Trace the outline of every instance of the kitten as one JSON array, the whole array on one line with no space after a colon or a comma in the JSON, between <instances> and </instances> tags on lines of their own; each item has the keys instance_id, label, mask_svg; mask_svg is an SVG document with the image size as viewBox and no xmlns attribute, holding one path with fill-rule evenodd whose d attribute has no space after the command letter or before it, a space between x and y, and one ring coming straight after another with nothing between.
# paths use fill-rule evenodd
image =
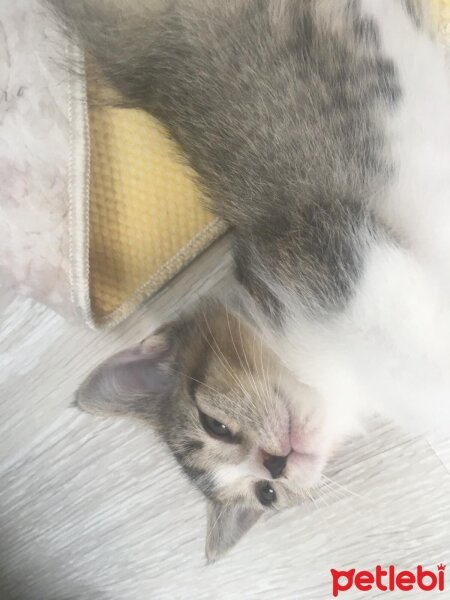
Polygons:
<instances>
[{"instance_id":1,"label":"kitten","mask_svg":"<svg viewBox=\"0 0 450 600\"><path fill-rule=\"evenodd\" d=\"M334 446L357 428L365 416L376 410L424 430L450 420L450 86L444 55L430 33L422 4L413 0L169 0L165 2L86 0L79 2L52 0L78 32L108 78L129 104L149 111L164 123L198 175L215 211L232 228L236 270L257 329L216 304L206 310L208 324L200 311L184 317L135 350L118 355L96 370L79 391L79 405L87 410L142 414L153 422L188 473L210 499L211 513L208 555L215 558L232 545L267 506L280 508L297 502L317 480ZM173 377L170 369L174 364L186 377ZM190 377L201 383L189 387Z\"/></svg>"},{"instance_id":2,"label":"kitten","mask_svg":"<svg viewBox=\"0 0 450 600\"><path fill-rule=\"evenodd\" d=\"M167 324L136 347L121 352L99 366L86 380L77 392L76 404L80 409L94 414L138 417L150 424L166 442L184 472L208 499L208 529L206 553L210 561L216 558L237 541L244 531L260 517L262 510L272 507L281 508L297 504L308 495L305 491L316 482L326 461L329 439L323 432L314 396L299 383L266 346L253 328L218 302L210 299L172 323ZM296 401L297 395L303 398L300 406ZM302 430L302 437L298 438L295 432Z\"/></svg>"}]
</instances>

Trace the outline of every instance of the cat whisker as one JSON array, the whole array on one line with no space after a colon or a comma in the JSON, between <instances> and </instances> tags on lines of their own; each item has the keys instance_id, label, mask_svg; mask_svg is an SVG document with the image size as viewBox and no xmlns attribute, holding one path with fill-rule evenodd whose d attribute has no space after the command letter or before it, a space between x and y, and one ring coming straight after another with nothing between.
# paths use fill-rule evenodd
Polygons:
<instances>
[{"instance_id":1,"label":"cat whisker","mask_svg":"<svg viewBox=\"0 0 450 600\"><path fill-rule=\"evenodd\" d=\"M264 401L261 397L261 395L256 385L256 382L253 377L247 355L245 351L245 347L244 345L241 327L241 314L239 314L238 323L238 328L241 346L247 368L246 372L250 378L252 383L253 388L257 397L262 401L265 407L267 413L268 415L267 408Z\"/></svg>"},{"instance_id":2,"label":"cat whisker","mask_svg":"<svg viewBox=\"0 0 450 600\"><path fill-rule=\"evenodd\" d=\"M205 313L202 308L203 317L206 325L208 329L210 335L217 349L217 352L214 348L204 334L202 333L204 339L208 344L211 349L219 361L223 365L225 369L238 385L242 392L246 395L247 393L242 383L239 379L235 374L229 362L226 358L216 340L213 334Z\"/></svg>"},{"instance_id":3,"label":"cat whisker","mask_svg":"<svg viewBox=\"0 0 450 600\"><path fill-rule=\"evenodd\" d=\"M337 486L341 490L346 493L363 501L370 504L375 505L375 502L364 496L355 492L349 488L332 479L326 475L322 473L322 481L323 481L332 486Z\"/></svg>"},{"instance_id":4,"label":"cat whisker","mask_svg":"<svg viewBox=\"0 0 450 600\"><path fill-rule=\"evenodd\" d=\"M193 381L217 394L221 393L216 389L209 385L187 374L170 367L167 368L170 370L174 373L182 376Z\"/></svg>"},{"instance_id":5,"label":"cat whisker","mask_svg":"<svg viewBox=\"0 0 450 600\"><path fill-rule=\"evenodd\" d=\"M237 348L232 331L230 323L229 316L228 306L226 306L225 309L225 313L226 315L228 328L233 347L236 353L236 355L243 370L245 371L244 365L243 365L241 356ZM254 409L256 412L256 407L253 402L249 394L248 393L249 398L248 398Z\"/></svg>"},{"instance_id":6,"label":"cat whisker","mask_svg":"<svg viewBox=\"0 0 450 600\"><path fill-rule=\"evenodd\" d=\"M330 523L326 516L323 513L315 498L309 489L304 489L305 493L307 497L311 500L315 508L315 512L319 515L319 517L322 522L322 523L326 528L330 527ZM321 499L325 499L320 494L317 498L317 500ZM328 508L328 505L325 501L325 503Z\"/></svg>"},{"instance_id":7,"label":"cat whisker","mask_svg":"<svg viewBox=\"0 0 450 600\"><path fill-rule=\"evenodd\" d=\"M268 396L267 391L266 394L259 394L259 396L262 401L267 416L269 417L270 414L268 408L267 404ZM256 344L256 333L257 332L253 331L253 347L252 345L253 354L256 359L256 354L255 350ZM263 364L262 367L262 371L256 370L264 386L265 382ZM260 355L260 362L262 362L262 342L261 340ZM257 366L255 361L255 367ZM253 380L253 375L252 378Z\"/></svg>"}]
</instances>

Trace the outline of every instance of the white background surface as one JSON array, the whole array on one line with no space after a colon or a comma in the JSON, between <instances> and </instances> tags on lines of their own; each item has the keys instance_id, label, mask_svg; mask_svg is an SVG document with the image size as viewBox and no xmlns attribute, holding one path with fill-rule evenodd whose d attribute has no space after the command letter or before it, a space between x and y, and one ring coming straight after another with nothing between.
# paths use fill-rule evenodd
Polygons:
<instances>
[{"instance_id":1,"label":"white background surface","mask_svg":"<svg viewBox=\"0 0 450 600\"><path fill-rule=\"evenodd\" d=\"M183 477L171 457L150 430L123 420L93 418L68 407L77 385L94 365L110 354L145 337L165 318L209 287L228 287L226 241L222 241L190 267L163 293L116 330L105 333L86 331L81 325L69 323L42 306L4 292L0 300L0 600L41 600L258 599L327 600L331 598L330 568L374 568L378 563L407 569L444 562L450 572L450 443L414 438L380 421L373 421L367 437L354 440L343 449L328 473L338 484L314 504L283 512L256 526L229 555L214 565L206 566L203 551L205 531L205 502ZM387 593L343 593L340 598L422 598L447 597L433 592ZM450 573L447 573L447 593L450 597Z\"/></svg>"}]
</instances>

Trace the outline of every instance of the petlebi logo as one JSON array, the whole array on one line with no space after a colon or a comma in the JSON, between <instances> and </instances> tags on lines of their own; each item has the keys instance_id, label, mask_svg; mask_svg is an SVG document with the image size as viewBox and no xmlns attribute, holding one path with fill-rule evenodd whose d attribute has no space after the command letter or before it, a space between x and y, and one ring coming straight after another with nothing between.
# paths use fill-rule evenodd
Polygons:
<instances>
[{"instance_id":1,"label":"petlebi logo","mask_svg":"<svg viewBox=\"0 0 450 600\"><path fill-rule=\"evenodd\" d=\"M356 571L356 569L342 570L331 569L332 583L332 593L334 598L352 589L356 589L362 592L369 592L374 589L384 592L420 590L427 592L441 592L445 591L445 564L438 564L434 570L425 569L422 565L418 565L414 570L405 570L397 571L393 565L384 568L378 564L373 571L367 570Z\"/></svg>"}]
</instances>

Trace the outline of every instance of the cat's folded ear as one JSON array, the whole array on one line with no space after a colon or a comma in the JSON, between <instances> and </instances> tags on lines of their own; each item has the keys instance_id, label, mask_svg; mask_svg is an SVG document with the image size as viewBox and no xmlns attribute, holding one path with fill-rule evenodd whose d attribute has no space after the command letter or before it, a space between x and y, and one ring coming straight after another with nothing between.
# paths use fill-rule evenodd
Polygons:
<instances>
[{"instance_id":1,"label":"cat's folded ear","mask_svg":"<svg viewBox=\"0 0 450 600\"><path fill-rule=\"evenodd\" d=\"M91 413L101 415L134 416L149 419L154 425L158 424L160 407L176 390L179 377L176 367L176 351L174 341L169 334L169 327L167 327L136 346L118 353L99 365L82 384L76 394L75 405L82 410Z\"/></svg>"},{"instance_id":2,"label":"cat's folded ear","mask_svg":"<svg viewBox=\"0 0 450 600\"><path fill-rule=\"evenodd\" d=\"M222 556L237 543L244 534L253 526L263 513L264 511L246 507L238 504L226 504L213 501L209 501L208 505L207 520L207 535L205 551L208 562L213 562Z\"/></svg>"}]
</instances>

